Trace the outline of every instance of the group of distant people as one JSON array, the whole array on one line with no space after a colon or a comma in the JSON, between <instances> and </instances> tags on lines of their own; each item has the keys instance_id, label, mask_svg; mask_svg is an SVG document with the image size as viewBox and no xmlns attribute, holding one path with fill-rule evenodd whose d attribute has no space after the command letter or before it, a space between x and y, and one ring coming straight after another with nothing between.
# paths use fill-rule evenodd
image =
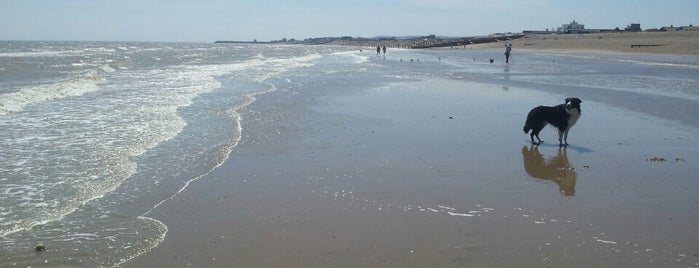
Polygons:
<instances>
[{"instance_id":1,"label":"group of distant people","mask_svg":"<svg viewBox=\"0 0 699 268\"><path fill-rule=\"evenodd\" d=\"M383 55L387 54L386 53L386 46L382 46L384 47L382 48L379 46L378 45L376 49L377 55L380 55L383 50Z\"/></svg>"},{"instance_id":2,"label":"group of distant people","mask_svg":"<svg viewBox=\"0 0 699 268\"><path fill-rule=\"evenodd\" d=\"M512 49L512 45L511 43L509 44L505 44L505 52L504 54L506 59L506 63L509 63L510 56ZM377 55L381 55L382 51L384 56L386 53L386 46L380 47L382 46L378 46L377 45L376 50Z\"/></svg>"}]
</instances>

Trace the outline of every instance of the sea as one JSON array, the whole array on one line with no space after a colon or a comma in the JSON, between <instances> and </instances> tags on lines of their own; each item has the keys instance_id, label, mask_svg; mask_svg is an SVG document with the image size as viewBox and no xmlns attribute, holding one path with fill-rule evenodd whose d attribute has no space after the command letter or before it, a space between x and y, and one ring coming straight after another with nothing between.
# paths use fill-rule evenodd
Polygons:
<instances>
[{"instance_id":1,"label":"sea","mask_svg":"<svg viewBox=\"0 0 699 268\"><path fill-rule=\"evenodd\" d=\"M589 99L667 119L696 129L699 124L699 57L649 54L534 52L513 50L511 63L504 64L504 49L473 49L463 48L416 50L389 48L386 54L377 55L373 47L264 44L166 43L146 42L45 42L0 41L0 267L117 267L157 247L168 236L168 226L150 214L162 204L175 201L179 194L224 163L244 136L247 124L239 112L260 96L293 87L303 92L303 87L323 85L328 92L338 91L339 86L324 82L329 76L362 88L441 78L496 84L503 88L520 87ZM47 251L34 250L43 244Z\"/></svg>"}]
</instances>

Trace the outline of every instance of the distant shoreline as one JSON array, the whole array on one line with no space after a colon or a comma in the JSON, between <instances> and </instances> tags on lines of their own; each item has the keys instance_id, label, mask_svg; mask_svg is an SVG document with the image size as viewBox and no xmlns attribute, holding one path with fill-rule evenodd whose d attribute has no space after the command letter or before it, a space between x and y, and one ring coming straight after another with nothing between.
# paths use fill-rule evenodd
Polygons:
<instances>
[{"instance_id":1,"label":"distant shoreline","mask_svg":"<svg viewBox=\"0 0 699 268\"><path fill-rule=\"evenodd\" d=\"M468 37L458 38L439 38L432 36L407 39L381 39L375 40L371 39L359 40L335 40L326 44L330 45L351 46L363 46L367 47L384 46L394 48L422 49L431 48L451 48L466 47L481 44L487 44L515 40L526 36L522 34L514 34L516 35L498 36Z\"/></svg>"},{"instance_id":2,"label":"distant shoreline","mask_svg":"<svg viewBox=\"0 0 699 268\"><path fill-rule=\"evenodd\" d=\"M502 36L469 37L457 38L442 38L434 36L417 37L405 39L393 38L368 38L336 37L315 38L299 41L291 40L262 42L254 41L216 41L215 43L257 44L285 44L308 45L329 45L367 47L385 46L391 48L420 49L467 49L490 48L502 48L504 43L512 43L515 50L555 51L561 52L570 51L581 51L643 53L672 54L681 55L699 55L699 31L677 31L675 32L624 32L602 33L570 34L553 33L549 34L517 34Z\"/></svg>"},{"instance_id":3,"label":"distant shoreline","mask_svg":"<svg viewBox=\"0 0 699 268\"><path fill-rule=\"evenodd\" d=\"M369 47L374 47L378 46L383 47L413 49L436 48L451 48L461 46L489 43L512 40L526 36L522 34L511 34L513 35L491 36L467 37L447 37L449 38L438 37L434 35L408 38L384 37L371 38L353 37L346 36L344 37L332 37L312 38L300 41L294 40L283 40L263 42L255 41L215 41L214 43L220 44L224 43L243 44L280 44L303 45L329 45L346 46Z\"/></svg>"},{"instance_id":4,"label":"distant shoreline","mask_svg":"<svg viewBox=\"0 0 699 268\"><path fill-rule=\"evenodd\" d=\"M674 54L679 55L699 55L699 32L686 31L688 32L637 32L615 33L567 34L535 34L527 35L519 39L508 41L508 43L512 43L515 50L556 51L560 52L571 51L582 51L640 53ZM471 45L467 48L502 48L503 42Z\"/></svg>"}]
</instances>

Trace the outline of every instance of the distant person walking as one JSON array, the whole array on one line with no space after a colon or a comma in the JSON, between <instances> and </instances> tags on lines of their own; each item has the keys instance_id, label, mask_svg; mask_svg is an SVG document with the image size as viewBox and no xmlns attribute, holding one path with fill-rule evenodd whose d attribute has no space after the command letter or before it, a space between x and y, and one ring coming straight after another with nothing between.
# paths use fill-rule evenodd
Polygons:
<instances>
[{"instance_id":1,"label":"distant person walking","mask_svg":"<svg viewBox=\"0 0 699 268\"><path fill-rule=\"evenodd\" d=\"M381 47L379 46L378 45L376 49L377 55L380 55L381 53Z\"/></svg>"},{"instance_id":2,"label":"distant person walking","mask_svg":"<svg viewBox=\"0 0 699 268\"><path fill-rule=\"evenodd\" d=\"M386 53L386 46L383 46L383 55L387 54Z\"/></svg>"},{"instance_id":3,"label":"distant person walking","mask_svg":"<svg viewBox=\"0 0 699 268\"><path fill-rule=\"evenodd\" d=\"M506 59L506 63L509 63L510 54L512 49L512 44L505 44L505 54L504 52Z\"/></svg>"}]
</instances>

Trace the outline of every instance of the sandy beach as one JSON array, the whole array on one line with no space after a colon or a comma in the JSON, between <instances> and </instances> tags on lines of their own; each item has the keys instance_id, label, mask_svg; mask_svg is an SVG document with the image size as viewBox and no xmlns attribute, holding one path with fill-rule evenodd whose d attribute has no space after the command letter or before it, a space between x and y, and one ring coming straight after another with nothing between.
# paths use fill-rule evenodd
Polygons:
<instances>
[{"instance_id":1,"label":"sandy beach","mask_svg":"<svg viewBox=\"0 0 699 268\"><path fill-rule=\"evenodd\" d=\"M619 1L615 2L499 1L480 3L461 1L278 1L272 5L244 1L48 1L3 0L0 9L0 77L0 268L232 268L428 268L518 268L522 267L699 268L699 27L695 26L699 1ZM529 112L546 106L547 122L576 122L561 141L556 126L545 126L536 145L525 122ZM577 111L563 108L571 96L583 101ZM550 33L555 28L563 32L600 32L587 34Z\"/></svg>"},{"instance_id":2,"label":"sandy beach","mask_svg":"<svg viewBox=\"0 0 699 268\"><path fill-rule=\"evenodd\" d=\"M164 243L122 267L604 267L691 267L699 264L699 218L699 185L696 180L699 139L695 126L615 107L605 103L583 99L583 116L571 132L567 149L555 145L555 132L548 127L542 134L545 144L532 146L521 129L526 112L539 104L559 104L566 95L521 88L437 78L379 88L352 88L331 92L300 89L282 90L259 96L256 102L243 110L243 139L225 164L152 213L170 228Z\"/></svg>"},{"instance_id":3,"label":"sandy beach","mask_svg":"<svg viewBox=\"0 0 699 268\"><path fill-rule=\"evenodd\" d=\"M693 31L677 31L675 32L637 32L615 33L580 34L550 34L546 35L542 34L526 35L525 37L507 42L513 44L514 49L522 49L542 51L597 51L639 53L679 54L692 55L699 55L699 32ZM501 48L503 43L487 43L470 46L466 48Z\"/></svg>"}]
</instances>

